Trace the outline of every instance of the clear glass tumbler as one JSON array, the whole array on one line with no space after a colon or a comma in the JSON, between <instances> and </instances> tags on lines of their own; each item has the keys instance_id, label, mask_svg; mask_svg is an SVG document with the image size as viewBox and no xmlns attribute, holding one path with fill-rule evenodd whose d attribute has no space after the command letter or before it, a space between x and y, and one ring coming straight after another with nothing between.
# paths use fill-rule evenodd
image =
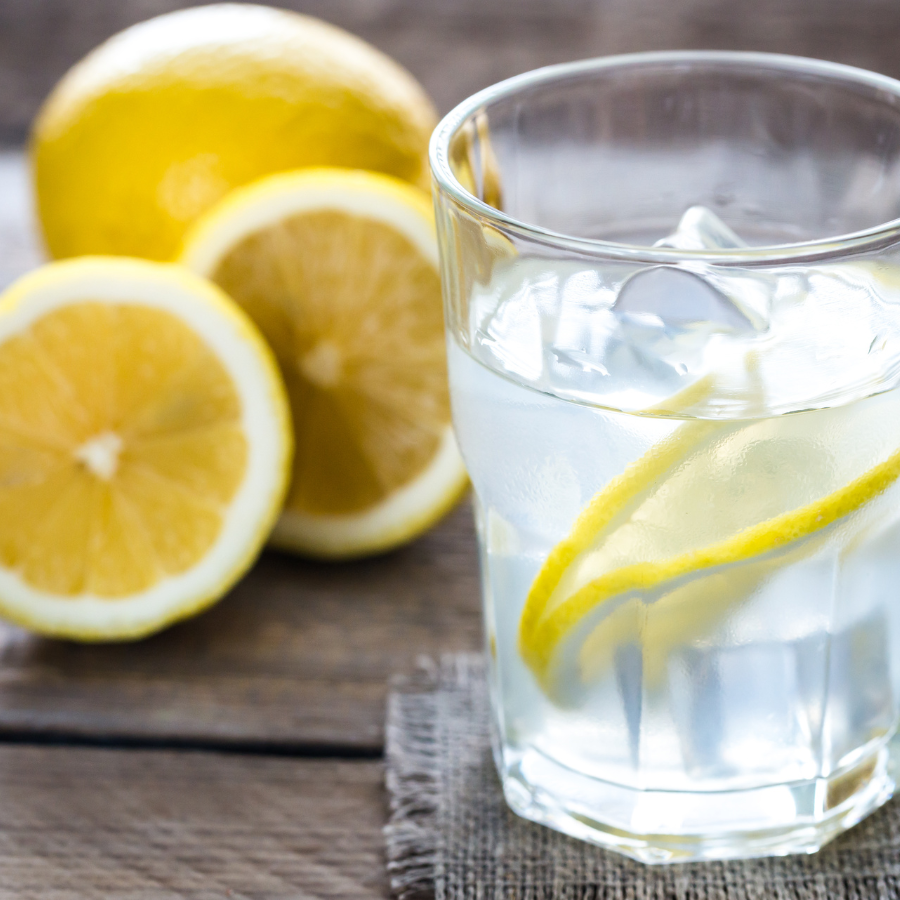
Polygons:
<instances>
[{"instance_id":1,"label":"clear glass tumbler","mask_svg":"<svg viewBox=\"0 0 900 900\"><path fill-rule=\"evenodd\" d=\"M900 695L900 212L900 82L825 62L761 54L680 52L623 56L552 67L514 78L470 98L446 117L434 134L431 151L445 300L453 419L475 491L498 769L510 807L528 818L651 863L811 852L889 799L896 784L891 752Z\"/></svg>"}]
</instances>

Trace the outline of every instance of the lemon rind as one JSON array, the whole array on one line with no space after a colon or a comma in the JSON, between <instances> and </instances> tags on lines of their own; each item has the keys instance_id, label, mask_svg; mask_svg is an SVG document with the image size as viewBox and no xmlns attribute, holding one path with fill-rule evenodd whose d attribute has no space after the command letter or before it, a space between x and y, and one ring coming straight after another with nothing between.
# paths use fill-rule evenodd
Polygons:
<instances>
[{"instance_id":1,"label":"lemon rind","mask_svg":"<svg viewBox=\"0 0 900 900\"><path fill-rule=\"evenodd\" d=\"M228 250L244 238L291 215L322 209L335 209L387 223L397 228L435 268L439 264L432 205L428 196L419 189L392 176L367 171L325 167L316 167L271 175L234 191L197 221L186 235L180 262L194 272L209 277Z\"/></svg>"},{"instance_id":2,"label":"lemon rind","mask_svg":"<svg viewBox=\"0 0 900 900\"><path fill-rule=\"evenodd\" d=\"M188 220L204 205L241 183L295 165L344 160L391 171L427 190L431 179L427 156L428 137L437 122L436 110L421 85L403 67L375 47L331 24L296 12L247 3L217 3L155 17L112 36L68 71L41 106L32 129L31 148L39 216L50 254L60 258L89 253L122 253L169 261L176 252ZM182 165L205 157L211 162L211 177L201 191L190 177L179 191L183 202L171 209L166 179ZM246 126L234 130L236 117Z\"/></svg>"},{"instance_id":3,"label":"lemon rind","mask_svg":"<svg viewBox=\"0 0 900 900\"><path fill-rule=\"evenodd\" d=\"M711 422L699 421L685 424L664 440L650 448L638 461L627 467L622 474L614 478L594 496L578 517L568 536L554 546L529 590L520 620L519 631L519 648L525 658L533 656L529 646L548 605L566 571L579 555L592 546L647 488L686 457L697 445L716 429Z\"/></svg>"},{"instance_id":4,"label":"lemon rind","mask_svg":"<svg viewBox=\"0 0 900 900\"><path fill-rule=\"evenodd\" d=\"M739 424L716 420L688 419L610 482L594 496L578 517L568 536L553 547L530 588L519 623L519 650L525 660L545 660L537 667L546 668L557 644L567 630L575 625L574 620L543 648L537 646L548 640L543 634L537 635L540 624L548 618L547 609L553 605L554 595L570 565L584 552L597 543L640 499L646 490L680 463L701 444L712 436ZM707 373L661 402L637 411L641 415L680 417L688 409L705 400L720 387L720 377L715 373ZM764 388L759 380L757 351L749 350L743 358L742 363L749 382L761 393ZM538 678L546 680L546 672Z\"/></svg>"}]
</instances>

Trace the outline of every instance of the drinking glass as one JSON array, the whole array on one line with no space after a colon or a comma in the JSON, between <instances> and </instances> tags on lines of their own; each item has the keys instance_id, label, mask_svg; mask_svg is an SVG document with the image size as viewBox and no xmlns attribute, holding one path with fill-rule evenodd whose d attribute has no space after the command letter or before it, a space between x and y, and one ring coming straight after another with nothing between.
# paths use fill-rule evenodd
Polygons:
<instances>
[{"instance_id":1,"label":"drinking glass","mask_svg":"<svg viewBox=\"0 0 900 900\"><path fill-rule=\"evenodd\" d=\"M900 681L900 218L900 82L827 62L756 53L678 52L619 56L545 68L510 79L465 101L440 123L430 145L448 336L448 363L455 429L474 486L497 766L507 802L520 815L650 863L813 852L891 797Z\"/></svg>"}]
</instances>

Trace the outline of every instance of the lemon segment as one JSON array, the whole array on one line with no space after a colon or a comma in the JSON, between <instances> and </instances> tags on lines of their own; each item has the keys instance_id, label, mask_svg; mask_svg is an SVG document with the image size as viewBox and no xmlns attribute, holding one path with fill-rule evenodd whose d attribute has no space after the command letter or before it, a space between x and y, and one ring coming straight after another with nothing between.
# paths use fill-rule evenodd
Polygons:
<instances>
[{"instance_id":1,"label":"lemon segment","mask_svg":"<svg viewBox=\"0 0 900 900\"><path fill-rule=\"evenodd\" d=\"M694 421L684 423L595 495L564 540L554 547L531 586L519 624L519 652L549 696L561 696L562 684L576 668L583 683L607 669L618 644L635 641L641 644L648 681L661 677L669 651L684 640L697 639L734 604L746 598L780 567L816 551L833 527L851 527L852 516L886 492L900 477L900 443L893 397L886 395L860 405L750 422Z\"/></svg>"},{"instance_id":2,"label":"lemon segment","mask_svg":"<svg viewBox=\"0 0 900 900\"><path fill-rule=\"evenodd\" d=\"M440 281L431 202L426 194L395 179L371 173L329 169L313 169L273 176L234 193L199 222L187 239L182 262L222 287L255 320L276 354L290 397L297 447L288 499L272 540L280 546L317 556L336 558L379 552L411 538L432 524L458 500L467 480L451 428Z\"/></svg>"},{"instance_id":3,"label":"lemon segment","mask_svg":"<svg viewBox=\"0 0 900 900\"><path fill-rule=\"evenodd\" d=\"M94 258L50 265L17 281L0 299L0 614L40 632L88 640L139 637L193 613L219 598L252 561L268 534L286 487L291 448L288 406L274 361L254 326L216 288L177 268L138 261Z\"/></svg>"},{"instance_id":4,"label":"lemon segment","mask_svg":"<svg viewBox=\"0 0 900 900\"><path fill-rule=\"evenodd\" d=\"M330 165L381 171L425 187L430 183L426 146L437 117L430 101L411 75L375 48L334 26L297 13L253 4L221 3L169 13L134 26L111 38L71 69L47 99L34 124L31 151L39 217L48 249L55 258L102 253L170 260L178 253L185 231L196 218L235 188L268 174L300 167Z\"/></svg>"}]
</instances>

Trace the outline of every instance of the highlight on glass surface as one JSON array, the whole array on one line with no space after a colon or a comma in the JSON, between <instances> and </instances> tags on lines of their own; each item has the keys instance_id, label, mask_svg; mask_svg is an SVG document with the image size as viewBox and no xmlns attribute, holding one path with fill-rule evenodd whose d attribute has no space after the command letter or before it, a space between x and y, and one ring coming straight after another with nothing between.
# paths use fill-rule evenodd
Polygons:
<instances>
[{"instance_id":1,"label":"highlight on glass surface","mask_svg":"<svg viewBox=\"0 0 900 900\"><path fill-rule=\"evenodd\" d=\"M794 57L744 53L680 52L621 56L547 68L511 79L472 97L444 118L431 144L447 324L452 406L457 435L475 490L495 730L495 758L509 805L528 818L651 863L812 852L889 799L895 787L891 739L897 727L900 674L900 83L862 70Z\"/></svg>"}]
</instances>

